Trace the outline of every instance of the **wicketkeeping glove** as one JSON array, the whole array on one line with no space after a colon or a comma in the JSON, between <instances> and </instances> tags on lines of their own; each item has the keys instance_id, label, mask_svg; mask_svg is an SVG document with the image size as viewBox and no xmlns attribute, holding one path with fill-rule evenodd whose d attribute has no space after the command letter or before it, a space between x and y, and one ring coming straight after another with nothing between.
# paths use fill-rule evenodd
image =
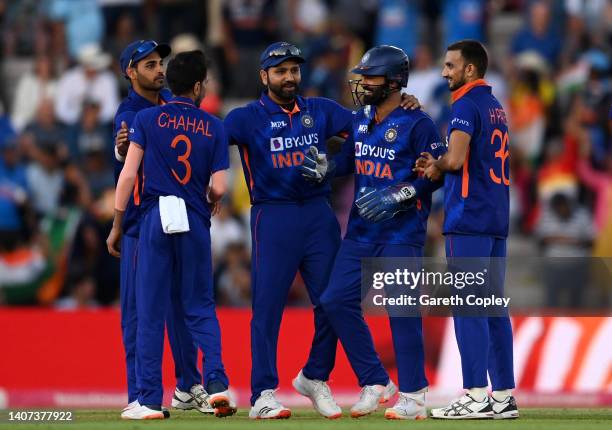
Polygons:
<instances>
[{"instance_id":1,"label":"wicketkeeping glove","mask_svg":"<svg viewBox=\"0 0 612 430\"><path fill-rule=\"evenodd\" d=\"M301 167L302 176L307 180L319 183L323 181L327 177L332 175L335 165L332 160L328 160L326 154L322 153L319 153L317 147L311 146L305 154L305 158Z\"/></svg>"},{"instance_id":2,"label":"wicketkeeping glove","mask_svg":"<svg viewBox=\"0 0 612 430\"><path fill-rule=\"evenodd\" d=\"M399 183L379 190L371 188L362 188L359 196L355 203L359 210L359 215L365 219L372 222L378 222L390 219L399 212L409 209L416 201L416 190L412 184L408 183Z\"/></svg>"}]
</instances>

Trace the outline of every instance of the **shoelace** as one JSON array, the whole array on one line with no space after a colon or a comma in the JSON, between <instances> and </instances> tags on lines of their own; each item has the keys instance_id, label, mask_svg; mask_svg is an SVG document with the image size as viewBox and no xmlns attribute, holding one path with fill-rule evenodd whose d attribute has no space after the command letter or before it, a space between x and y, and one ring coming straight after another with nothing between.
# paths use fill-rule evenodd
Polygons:
<instances>
[{"instance_id":1,"label":"shoelace","mask_svg":"<svg viewBox=\"0 0 612 430\"><path fill-rule=\"evenodd\" d=\"M362 389L360 397L360 401L364 401L366 397L366 396L371 395L376 397L380 396L379 395L378 391L373 387L375 386L366 386Z\"/></svg>"},{"instance_id":2,"label":"shoelace","mask_svg":"<svg viewBox=\"0 0 612 430\"><path fill-rule=\"evenodd\" d=\"M262 397L272 405L274 406L274 409L282 407L280 403L276 398L274 394L276 390L269 390L267 391L262 393L261 396Z\"/></svg>"},{"instance_id":3,"label":"shoelace","mask_svg":"<svg viewBox=\"0 0 612 430\"><path fill-rule=\"evenodd\" d=\"M192 386L191 392L194 397L199 404L206 404L208 395L204 389L202 385L197 385L193 387Z\"/></svg>"},{"instance_id":4,"label":"shoelace","mask_svg":"<svg viewBox=\"0 0 612 430\"><path fill-rule=\"evenodd\" d=\"M415 402L418 406L423 405L421 401L408 396L409 395L400 392L398 396L398 400L397 405L400 406L406 405L406 406L410 405L411 402Z\"/></svg>"},{"instance_id":5,"label":"shoelace","mask_svg":"<svg viewBox=\"0 0 612 430\"><path fill-rule=\"evenodd\" d=\"M329 387L324 381L316 380L312 382L314 382L314 388L315 394L321 397L331 400L333 400L333 398Z\"/></svg>"}]
</instances>

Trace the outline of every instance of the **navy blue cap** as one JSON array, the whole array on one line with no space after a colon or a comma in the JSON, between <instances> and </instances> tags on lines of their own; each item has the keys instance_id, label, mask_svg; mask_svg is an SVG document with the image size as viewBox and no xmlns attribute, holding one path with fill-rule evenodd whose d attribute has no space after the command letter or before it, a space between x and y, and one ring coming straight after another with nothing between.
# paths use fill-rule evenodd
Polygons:
<instances>
[{"instance_id":1,"label":"navy blue cap","mask_svg":"<svg viewBox=\"0 0 612 430\"><path fill-rule=\"evenodd\" d=\"M119 60L122 73L126 76L126 70L128 66L132 66L156 50L163 59L170 54L171 50L170 46L166 44L159 44L152 40L138 40L128 45L122 52Z\"/></svg>"},{"instance_id":2,"label":"navy blue cap","mask_svg":"<svg viewBox=\"0 0 612 430\"><path fill-rule=\"evenodd\" d=\"M267 69L278 65L290 59L294 60L299 63L303 63L306 61L302 56L300 49L294 45L287 42L275 42L267 47L262 53L260 57L260 63L261 69Z\"/></svg>"}]
</instances>

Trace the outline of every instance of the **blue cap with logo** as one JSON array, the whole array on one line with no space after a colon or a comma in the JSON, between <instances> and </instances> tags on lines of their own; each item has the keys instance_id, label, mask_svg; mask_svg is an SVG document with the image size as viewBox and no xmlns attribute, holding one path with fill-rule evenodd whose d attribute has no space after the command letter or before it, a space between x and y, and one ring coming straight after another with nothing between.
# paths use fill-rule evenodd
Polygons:
<instances>
[{"instance_id":1,"label":"blue cap with logo","mask_svg":"<svg viewBox=\"0 0 612 430\"><path fill-rule=\"evenodd\" d=\"M122 73L126 76L126 69L132 66L156 50L163 59L170 54L171 50L170 46L166 44L159 44L152 40L138 40L128 45L122 52L119 60Z\"/></svg>"},{"instance_id":2,"label":"blue cap with logo","mask_svg":"<svg viewBox=\"0 0 612 430\"><path fill-rule=\"evenodd\" d=\"M305 61L299 48L292 44L287 42L275 42L267 47L260 56L260 67L264 70L278 65L285 61L292 59L299 63L304 63Z\"/></svg>"}]
</instances>

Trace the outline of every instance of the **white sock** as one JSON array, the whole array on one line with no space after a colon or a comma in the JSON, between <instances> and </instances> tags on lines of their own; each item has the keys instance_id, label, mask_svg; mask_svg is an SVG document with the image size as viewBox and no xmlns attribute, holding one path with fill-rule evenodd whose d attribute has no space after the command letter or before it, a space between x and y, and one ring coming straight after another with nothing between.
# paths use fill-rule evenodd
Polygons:
<instances>
[{"instance_id":1,"label":"white sock","mask_svg":"<svg viewBox=\"0 0 612 430\"><path fill-rule=\"evenodd\" d=\"M467 392L472 398L478 402L484 402L487 397L487 387L477 387L469 389L468 388Z\"/></svg>"},{"instance_id":2,"label":"white sock","mask_svg":"<svg viewBox=\"0 0 612 430\"><path fill-rule=\"evenodd\" d=\"M501 402L512 395L512 393L510 389L494 391L493 390L492 395L492 396L496 401Z\"/></svg>"}]
</instances>

